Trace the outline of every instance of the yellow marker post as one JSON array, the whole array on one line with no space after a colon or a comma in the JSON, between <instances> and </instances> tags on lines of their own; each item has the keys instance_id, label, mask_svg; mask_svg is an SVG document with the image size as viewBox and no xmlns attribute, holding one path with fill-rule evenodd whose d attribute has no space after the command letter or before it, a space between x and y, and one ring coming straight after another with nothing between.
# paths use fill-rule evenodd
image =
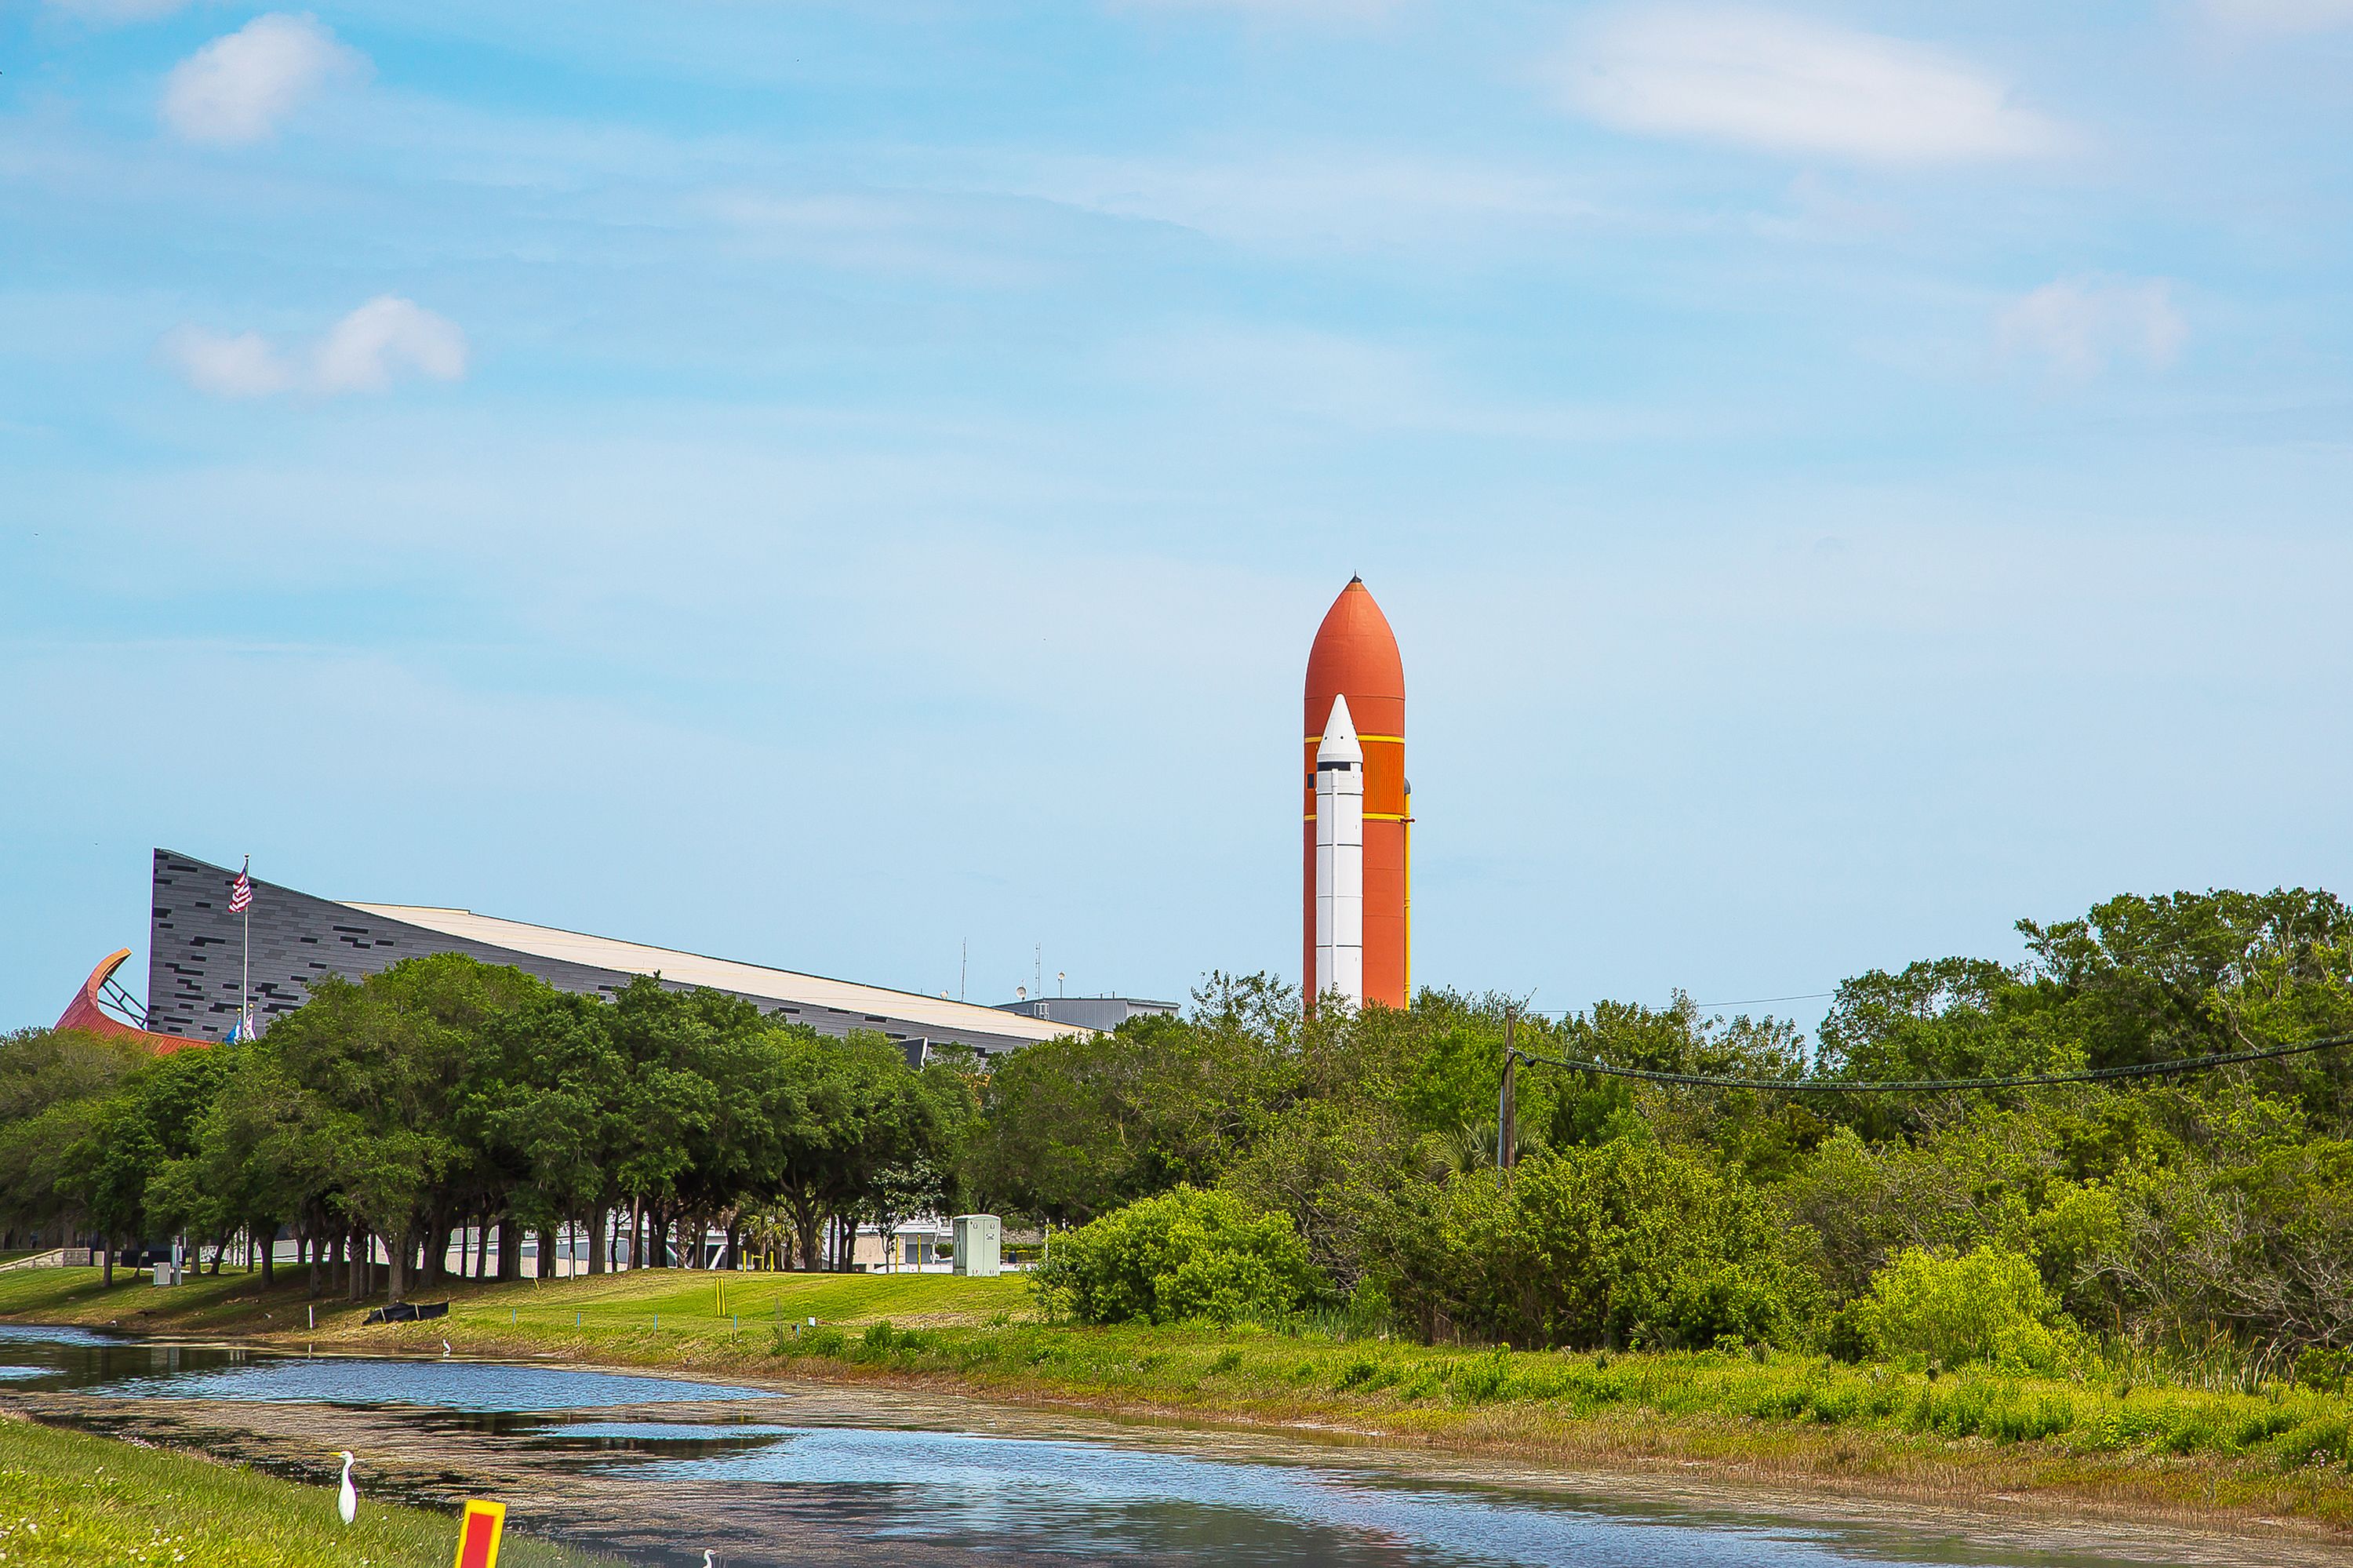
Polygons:
<instances>
[{"instance_id":1,"label":"yellow marker post","mask_svg":"<svg viewBox=\"0 0 2353 1568\"><path fill-rule=\"evenodd\" d=\"M469 1499L465 1505L454 1568L495 1568L503 1525L504 1504Z\"/></svg>"}]
</instances>

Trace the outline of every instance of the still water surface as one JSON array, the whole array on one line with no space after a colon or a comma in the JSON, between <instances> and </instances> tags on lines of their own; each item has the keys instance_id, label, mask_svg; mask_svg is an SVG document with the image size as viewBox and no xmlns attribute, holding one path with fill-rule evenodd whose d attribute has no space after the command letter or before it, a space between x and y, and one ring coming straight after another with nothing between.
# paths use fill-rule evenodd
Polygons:
<instances>
[{"instance_id":1,"label":"still water surface","mask_svg":"<svg viewBox=\"0 0 2353 1568\"><path fill-rule=\"evenodd\" d=\"M1018 1417L937 1399L756 1388L546 1365L293 1355L0 1324L0 1375L8 1393L70 1394L58 1406L161 1421L199 1412L190 1430L227 1432L250 1406L255 1430L356 1448L387 1476L403 1457L483 1469L454 1478L518 1498L517 1524L565 1535L646 1564L696 1564L708 1545L729 1565L885 1563L891 1567L1009 1561L1299 1568L1831 1568L1835 1564L1945 1563L2001 1568L2084 1568L2179 1561L2161 1546L2115 1540L2087 1552L2012 1529L2005 1540L1948 1527L1843 1522L1631 1496L1606 1482L1567 1491L1530 1473L1511 1483L1465 1479L1439 1466L1295 1444Z\"/></svg>"}]
</instances>

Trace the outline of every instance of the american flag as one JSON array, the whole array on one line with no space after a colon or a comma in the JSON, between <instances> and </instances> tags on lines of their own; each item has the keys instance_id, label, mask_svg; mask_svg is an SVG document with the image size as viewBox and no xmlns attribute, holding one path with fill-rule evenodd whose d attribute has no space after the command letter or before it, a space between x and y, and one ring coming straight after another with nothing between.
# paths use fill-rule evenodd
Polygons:
<instances>
[{"instance_id":1,"label":"american flag","mask_svg":"<svg viewBox=\"0 0 2353 1568\"><path fill-rule=\"evenodd\" d=\"M228 906L229 913L242 913L249 907L253 899L253 887L246 870L240 870L234 884Z\"/></svg>"}]
</instances>

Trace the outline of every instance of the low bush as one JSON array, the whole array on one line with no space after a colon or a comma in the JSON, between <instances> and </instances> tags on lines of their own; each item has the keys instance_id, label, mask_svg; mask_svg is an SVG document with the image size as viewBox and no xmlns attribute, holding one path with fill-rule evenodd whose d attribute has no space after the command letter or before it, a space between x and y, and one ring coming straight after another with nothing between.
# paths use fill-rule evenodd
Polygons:
<instances>
[{"instance_id":1,"label":"low bush","mask_svg":"<svg viewBox=\"0 0 2353 1568\"><path fill-rule=\"evenodd\" d=\"M1853 1303L1845 1316L1866 1353L1893 1361L1914 1357L1948 1368L1984 1362L2007 1371L2056 1372L2077 1348L2077 1335L2043 1284L2035 1262L2023 1255L1983 1245L1966 1255L1942 1256L1909 1248L1873 1277L1870 1294Z\"/></svg>"},{"instance_id":2,"label":"low bush","mask_svg":"<svg viewBox=\"0 0 2353 1568\"><path fill-rule=\"evenodd\" d=\"M1679 1150L1620 1139L1597 1148L1569 1148L1527 1160L1505 1181L1492 1173L1459 1179L1449 1186L1436 1225L1419 1241L1398 1291L1434 1328L1442 1320L1461 1331L1524 1347L1691 1347L1794 1340L1820 1305L1820 1283L1799 1260L1799 1238L1783 1215L1745 1179Z\"/></svg>"},{"instance_id":3,"label":"low bush","mask_svg":"<svg viewBox=\"0 0 2353 1568\"><path fill-rule=\"evenodd\" d=\"M2319 1416L2306 1421L2290 1430L2274 1445L2274 1451L2286 1467L2353 1464L2353 1433L2349 1433L2348 1420L2338 1416Z\"/></svg>"},{"instance_id":4,"label":"low bush","mask_svg":"<svg viewBox=\"0 0 2353 1568\"><path fill-rule=\"evenodd\" d=\"M838 1356L849 1342L841 1329L829 1326L814 1326L800 1330L789 1325L779 1325L771 1330L772 1353L779 1357L806 1356L827 1357Z\"/></svg>"},{"instance_id":5,"label":"low bush","mask_svg":"<svg viewBox=\"0 0 2353 1568\"><path fill-rule=\"evenodd\" d=\"M2353 1352L2313 1347L2302 1352L2295 1368L2295 1378L2301 1385L2315 1392L2334 1392L2341 1395L2348 1392L2348 1375L2353 1373Z\"/></svg>"},{"instance_id":6,"label":"low bush","mask_svg":"<svg viewBox=\"0 0 2353 1568\"><path fill-rule=\"evenodd\" d=\"M1324 1286L1289 1216L1260 1211L1230 1193L1178 1187L1168 1193L1134 1202L1055 1239L1049 1260L1034 1277L1048 1310L1085 1323L1283 1320L1324 1294Z\"/></svg>"}]
</instances>

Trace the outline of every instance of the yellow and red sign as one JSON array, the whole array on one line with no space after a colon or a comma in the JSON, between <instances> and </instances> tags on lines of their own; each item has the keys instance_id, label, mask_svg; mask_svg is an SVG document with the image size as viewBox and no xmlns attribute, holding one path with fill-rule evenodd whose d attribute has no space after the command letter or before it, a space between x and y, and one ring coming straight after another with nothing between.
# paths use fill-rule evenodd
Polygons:
<instances>
[{"instance_id":1,"label":"yellow and red sign","mask_svg":"<svg viewBox=\"0 0 2353 1568\"><path fill-rule=\"evenodd\" d=\"M502 1530L505 1509L502 1503L469 1499L462 1517L455 1568L495 1568Z\"/></svg>"}]
</instances>

